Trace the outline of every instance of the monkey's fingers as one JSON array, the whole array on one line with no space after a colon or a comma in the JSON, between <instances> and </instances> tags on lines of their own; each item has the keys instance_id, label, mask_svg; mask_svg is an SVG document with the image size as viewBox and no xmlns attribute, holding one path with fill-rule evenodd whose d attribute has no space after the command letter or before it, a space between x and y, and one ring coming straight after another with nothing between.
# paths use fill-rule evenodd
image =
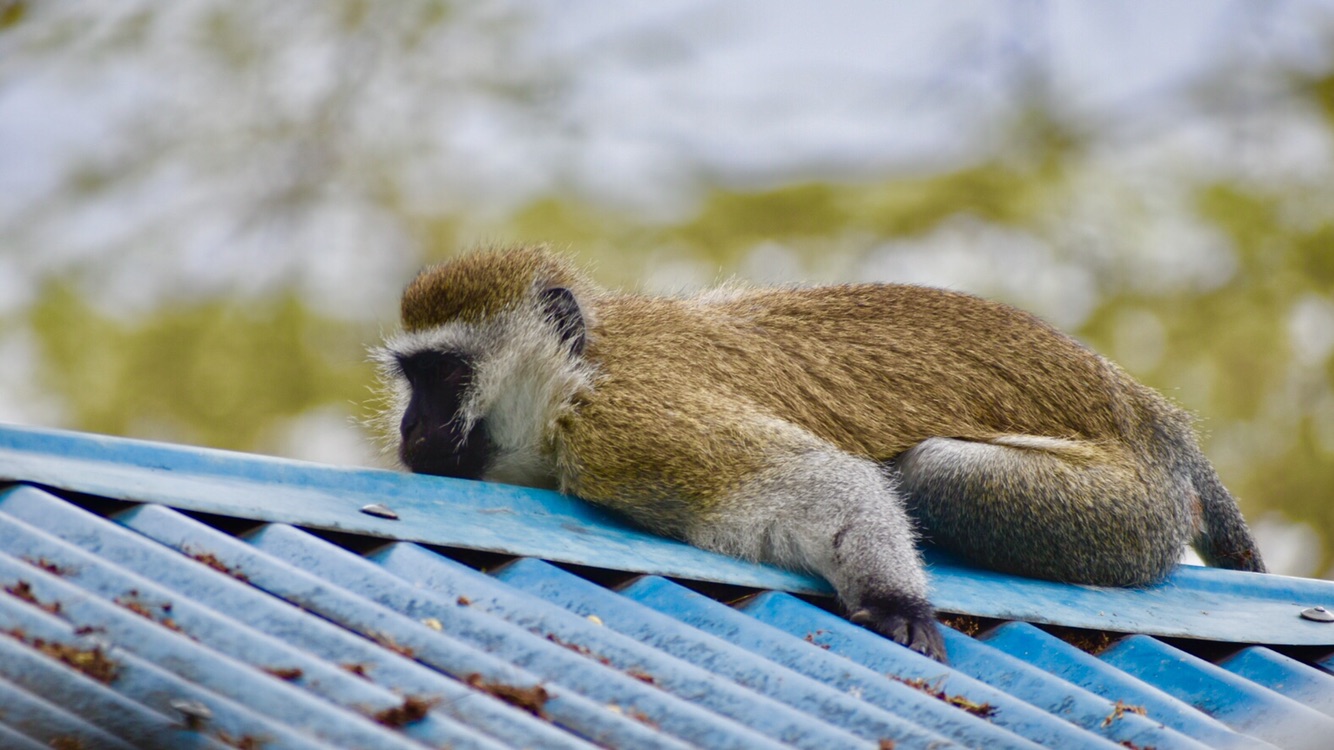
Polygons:
<instances>
[{"instance_id":1,"label":"monkey's fingers","mask_svg":"<svg viewBox=\"0 0 1334 750\"><path fill-rule=\"evenodd\" d=\"M848 620L880 634L914 651L943 663L948 663L944 641L930 607L911 607L907 609L885 605L869 604L852 613Z\"/></svg>"}]
</instances>

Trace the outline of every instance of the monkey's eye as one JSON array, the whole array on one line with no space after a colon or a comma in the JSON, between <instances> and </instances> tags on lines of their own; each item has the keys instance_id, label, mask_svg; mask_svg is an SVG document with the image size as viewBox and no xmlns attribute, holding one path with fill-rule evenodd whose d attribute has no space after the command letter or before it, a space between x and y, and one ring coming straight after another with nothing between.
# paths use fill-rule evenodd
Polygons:
<instances>
[{"instance_id":1,"label":"monkey's eye","mask_svg":"<svg viewBox=\"0 0 1334 750\"><path fill-rule=\"evenodd\" d=\"M444 351L428 350L406 355L397 356L399 370L413 388L428 387L437 387L442 383L457 382L467 378L470 368L468 360L460 354Z\"/></svg>"}]
</instances>

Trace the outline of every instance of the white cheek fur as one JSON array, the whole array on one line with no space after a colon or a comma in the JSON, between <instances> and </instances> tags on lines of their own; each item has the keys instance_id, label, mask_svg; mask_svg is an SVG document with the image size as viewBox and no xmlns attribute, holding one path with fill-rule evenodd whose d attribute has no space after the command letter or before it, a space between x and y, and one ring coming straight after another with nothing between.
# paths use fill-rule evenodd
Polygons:
<instances>
[{"instance_id":1,"label":"white cheek fur","mask_svg":"<svg viewBox=\"0 0 1334 750\"><path fill-rule=\"evenodd\" d=\"M579 391L593 386L595 367L570 355L549 324L538 315L510 312L479 325L454 322L429 330L400 333L389 337L370 354L378 366L383 404L381 413L370 422L383 439L386 452L397 452L398 426L411 392L398 364L399 358L425 351L447 351L461 353L472 361L474 379L459 408L468 430L482 421L496 452L483 477L489 480L545 487L556 486L550 436L554 424Z\"/></svg>"}]
</instances>

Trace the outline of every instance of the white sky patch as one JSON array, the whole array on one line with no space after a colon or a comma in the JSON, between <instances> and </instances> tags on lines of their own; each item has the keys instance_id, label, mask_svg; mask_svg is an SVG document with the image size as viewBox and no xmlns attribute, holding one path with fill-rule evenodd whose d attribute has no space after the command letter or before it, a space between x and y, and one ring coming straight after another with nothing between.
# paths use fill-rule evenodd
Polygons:
<instances>
[{"instance_id":1,"label":"white sky patch","mask_svg":"<svg viewBox=\"0 0 1334 750\"><path fill-rule=\"evenodd\" d=\"M56 399L43 392L38 374L39 354L35 338L26 330L6 330L0 329L0 422L56 427L66 423L65 413Z\"/></svg>"},{"instance_id":2,"label":"white sky patch","mask_svg":"<svg viewBox=\"0 0 1334 750\"><path fill-rule=\"evenodd\" d=\"M758 244L747 253L742 262L738 273L742 277L761 284L781 284L801 281L804 276L800 257L791 249L781 243L766 241Z\"/></svg>"},{"instance_id":3,"label":"white sky patch","mask_svg":"<svg viewBox=\"0 0 1334 750\"><path fill-rule=\"evenodd\" d=\"M650 256L645 265L644 279L642 286L644 291L652 294L682 295L699 290L714 284L718 281L718 268L704 262L690 258L687 254L666 249Z\"/></svg>"},{"instance_id":4,"label":"white sky patch","mask_svg":"<svg viewBox=\"0 0 1334 750\"><path fill-rule=\"evenodd\" d=\"M1104 269L1108 276L1102 280L1110 292L1127 286L1150 294L1171 294L1183 291L1210 291L1228 282L1237 271L1236 252L1227 236L1194 214L1191 184L1163 180L1166 163L1132 165L1115 170L1096 156L1085 169L1077 172L1066 203L1051 219L1050 236L1067 252Z\"/></svg>"},{"instance_id":5,"label":"white sky patch","mask_svg":"<svg viewBox=\"0 0 1334 750\"><path fill-rule=\"evenodd\" d=\"M396 274L416 249L401 227L376 213L370 170L380 167L407 211L492 215L558 187L657 218L686 217L702 179L743 187L960 166L992 154L1006 122L1023 106L1021 80L1035 68L1045 76L1045 102L1073 121L1105 127L1105 173L1162 182L1164 171L1270 170L1269 175L1327 177L1334 147L1319 118L1260 84L1228 93L1240 116L1191 92L1204 77L1231 66L1243 71L1281 63L1318 71L1330 53L1325 34L1334 4L1308 0L1271 4L1174 0L1145 9L1091 4L833 2L817 6L689 0L612 7L584 0L524 8L501 2L472 6L402 61L376 40L393 39L407 16L379 9L364 33L342 41L327 28L333 17L297 7L237 6L232 11L250 34L239 41L269 55L262 68L241 76L205 51L214 41L199 38L200 20L219 6L208 0L155 8L160 21L132 53L92 53L90 40L115 28L115 16L67 6L46 11L88 33L59 55L14 54L0 61L0 233L33 271L63 275L105 255L133 268L103 286L110 306L139 310L174 294L205 294L294 282L319 306L341 291L345 309L383 310L397 290L365 283L377 256ZM1071 220L1109 238L1077 237L1122 251L1142 282L1171 289L1216 285L1235 272L1225 241L1186 218L1175 196L1129 226L1112 227L1105 212ZM129 169L156 153L143 135L154 128L183 137L169 157L176 164L35 215L29 210L90 159L130 153ZM984 288L1032 289L1036 308L1064 325L1084 319L1087 281L1059 266L1038 272L1021 251L1016 264L1029 270L1023 284L1001 278ZM305 198L325 208L287 214L282 227L267 226L264 207L280 197L286 170L313 170L322 191ZM469 81L532 84L532 98L522 105L489 96ZM41 15L12 32L20 53L43 32ZM1093 197L1107 189L1146 194L1143 184L1112 182L1075 191ZM341 106L326 96L348 80L362 83ZM245 133L274 134L261 153ZM317 127L333 135L306 138Z\"/></svg>"},{"instance_id":6,"label":"white sky patch","mask_svg":"<svg viewBox=\"0 0 1334 750\"><path fill-rule=\"evenodd\" d=\"M869 253L861 269L860 281L911 283L963 291L1019 304L1057 326L1067 330L1077 327L1086 319L1098 302L1098 290L1088 270L1061 260L1051 246L1028 232L988 225L971 218L950 219L924 238L886 243Z\"/></svg>"},{"instance_id":7,"label":"white sky patch","mask_svg":"<svg viewBox=\"0 0 1334 750\"><path fill-rule=\"evenodd\" d=\"M36 286L35 274L31 273L14 257L0 254L0 318L20 312L26 309L35 298Z\"/></svg>"},{"instance_id":8,"label":"white sky patch","mask_svg":"<svg viewBox=\"0 0 1334 750\"><path fill-rule=\"evenodd\" d=\"M1112 342L1114 359L1130 371L1142 375L1152 371L1163 361L1167 347L1166 331L1159 317L1149 310L1132 309L1119 312L1112 326Z\"/></svg>"},{"instance_id":9,"label":"white sky patch","mask_svg":"<svg viewBox=\"0 0 1334 750\"><path fill-rule=\"evenodd\" d=\"M1322 365L1334 351L1334 300L1322 295L1307 294L1292 309L1288 318L1288 327L1294 356L1304 365L1313 367Z\"/></svg>"},{"instance_id":10,"label":"white sky patch","mask_svg":"<svg viewBox=\"0 0 1334 750\"><path fill-rule=\"evenodd\" d=\"M1328 460L1334 460L1334 394L1327 387L1315 402L1310 411L1310 417L1316 441L1327 456Z\"/></svg>"},{"instance_id":11,"label":"white sky patch","mask_svg":"<svg viewBox=\"0 0 1334 750\"><path fill-rule=\"evenodd\" d=\"M1316 574L1321 555L1321 537L1307 522L1290 522L1278 512L1270 512L1253 521L1250 526L1262 556L1270 573L1289 576L1308 577Z\"/></svg>"},{"instance_id":12,"label":"white sky patch","mask_svg":"<svg viewBox=\"0 0 1334 750\"><path fill-rule=\"evenodd\" d=\"M335 465L360 466L388 465L388 461L380 457L373 442L364 429L352 422L344 410L326 407L308 412L288 420L263 441L274 455Z\"/></svg>"}]
</instances>

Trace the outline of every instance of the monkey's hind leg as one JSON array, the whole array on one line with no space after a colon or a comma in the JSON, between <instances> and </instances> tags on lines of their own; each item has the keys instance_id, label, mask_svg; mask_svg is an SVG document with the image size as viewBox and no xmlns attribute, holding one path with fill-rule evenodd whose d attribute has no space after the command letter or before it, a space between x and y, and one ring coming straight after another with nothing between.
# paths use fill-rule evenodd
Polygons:
<instances>
[{"instance_id":1,"label":"monkey's hind leg","mask_svg":"<svg viewBox=\"0 0 1334 750\"><path fill-rule=\"evenodd\" d=\"M1007 572L1065 582L1122 586L1146 585L1163 577L1180 558L1189 533L1183 482L1171 482L1164 472L1143 470L1126 450L1083 442L1037 436L1012 435L979 442L937 437L923 441L889 463L900 477L900 490L925 539L985 566ZM1169 486L1149 486L1149 481Z\"/></svg>"}]
</instances>

